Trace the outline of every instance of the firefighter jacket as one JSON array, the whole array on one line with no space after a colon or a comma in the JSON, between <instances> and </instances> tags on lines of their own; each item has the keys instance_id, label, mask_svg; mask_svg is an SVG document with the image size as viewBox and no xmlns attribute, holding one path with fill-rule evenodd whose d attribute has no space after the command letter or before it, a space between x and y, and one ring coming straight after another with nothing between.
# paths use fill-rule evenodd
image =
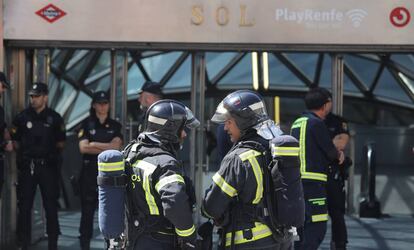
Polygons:
<instances>
[{"instance_id":1,"label":"firefighter jacket","mask_svg":"<svg viewBox=\"0 0 414 250\"><path fill-rule=\"evenodd\" d=\"M270 228L259 219L256 213L259 207L263 206L264 198L264 187L262 167L266 167L270 161L269 142L258 136L254 131L240 138L242 139L234 145L222 160L220 168L213 177L213 181L203 200L202 211L206 217L210 217L217 223L221 223L225 232L225 246L228 247L231 245L232 232L235 232L234 240L234 244L254 243L256 241L272 236ZM262 150L254 149L246 144L253 141L262 145Z\"/></svg>"},{"instance_id":2,"label":"firefighter jacket","mask_svg":"<svg viewBox=\"0 0 414 250\"><path fill-rule=\"evenodd\" d=\"M327 182L327 171L329 164L336 160L338 157L338 152L332 141L328 130L323 120L321 119L315 114L311 112L304 112L303 115L294 122L291 129L291 135L295 137L299 141L300 147L300 154L299 152L301 167L301 177L303 181L308 181Z\"/></svg>"},{"instance_id":3,"label":"firefighter jacket","mask_svg":"<svg viewBox=\"0 0 414 250\"><path fill-rule=\"evenodd\" d=\"M164 234L176 235L190 241L194 240L196 236L192 215L193 198L188 193L188 185L192 185L183 174L183 165L177 160L173 150L167 150L156 144L139 142L133 145L127 159L130 163L132 167L132 173L130 177L130 187L129 191L133 207L131 212L137 211L145 215L144 226L146 232L158 232ZM135 154L139 156L135 159L130 157Z\"/></svg>"}]
</instances>

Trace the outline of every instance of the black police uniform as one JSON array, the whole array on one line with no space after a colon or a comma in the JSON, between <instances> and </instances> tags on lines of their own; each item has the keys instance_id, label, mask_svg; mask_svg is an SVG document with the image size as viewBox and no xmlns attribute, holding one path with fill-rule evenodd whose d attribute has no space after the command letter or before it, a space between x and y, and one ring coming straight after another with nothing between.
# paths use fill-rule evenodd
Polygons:
<instances>
[{"instance_id":1,"label":"black police uniform","mask_svg":"<svg viewBox=\"0 0 414 250\"><path fill-rule=\"evenodd\" d=\"M331 228L332 234L332 241L334 244L336 249L345 249L347 242L347 231L344 217L345 211L345 203L346 199L345 190L345 181L347 177L345 171L346 171L345 166L341 166L334 162L329 168L328 175L327 190L328 212L332 222ZM332 113L331 113L325 118L325 123L329 130L331 139L340 134L349 134L347 121L341 117Z\"/></svg>"},{"instance_id":2,"label":"black police uniform","mask_svg":"<svg viewBox=\"0 0 414 250\"><path fill-rule=\"evenodd\" d=\"M97 207L98 201L97 183L96 180L98 173L97 155L93 154L83 154L83 164L80 176L80 187L81 209L81 220L79 229L81 244L89 245L90 240L93 235L93 226L94 214ZM78 134L79 142L86 139L90 142L96 142L107 143L111 142L114 138L119 137L121 140L123 137L121 133L121 124L114 120L108 117L102 124L95 115L92 115L83 122Z\"/></svg>"},{"instance_id":3,"label":"black police uniform","mask_svg":"<svg viewBox=\"0 0 414 250\"><path fill-rule=\"evenodd\" d=\"M326 191L327 173L329 164L338 158L338 153L329 135L329 132L322 119L312 112L304 112L303 115L294 122L291 129L291 135L295 137L299 142L300 146L301 175L303 186L305 202L305 224L304 228L298 230L300 241L295 243L295 249L317 249L322 242L324 238L326 231L328 216L327 212Z\"/></svg>"},{"instance_id":4,"label":"black police uniform","mask_svg":"<svg viewBox=\"0 0 414 250\"><path fill-rule=\"evenodd\" d=\"M4 148L6 143L7 143L4 139L4 133L7 128L7 126L5 122L5 115L4 110L2 106L0 106L0 199L2 195L2 190L5 179L4 178Z\"/></svg>"},{"instance_id":5,"label":"black police uniform","mask_svg":"<svg viewBox=\"0 0 414 250\"><path fill-rule=\"evenodd\" d=\"M31 233L31 211L37 187L39 184L47 221L46 227L49 240L49 249L56 249L52 247L57 244L57 239L60 232L58 218L58 205L60 172L60 154L59 150L56 146L58 142L62 142L66 139L64 122L61 116L51 109L47 107L38 114L33 108L29 107L17 115L13 121L12 139L19 143L19 148L17 152L18 182L17 187L18 215L17 230L18 238L24 247L30 243Z\"/></svg>"},{"instance_id":6,"label":"black police uniform","mask_svg":"<svg viewBox=\"0 0 414 250\"><path fill-rule=\"evenodd\" d=\"M0 199L2 195L2 190L4 183L5 179L4 178L4 147L5 147L7 143L4 139L4 134L7 128L7 125L5 121L5 114L4 110L2 106L0 106ZM0 71L0 84L3 84L4 89L5 88L9 88L10 86L8 82L4 73Z\"/></svg>"},{"instance_id":7,"label":"black police uniform","mask_svg":"<svg viewBox=\"0 0 414 250\"><path fill-rule=\"evenodd\" d=\"M253 130L249 130L234 147L233 146L224 158L222 162L219 170L213 177L213 183L207 192L203 202L202 209L203 213L217 222L222 222L223 229L221 243L223 248L230 248L233 242L235 249L285 249L282 245L291 246L290 237L284 241L278 242L272 237L273 234L271 230L258 216L259 208L262 208L264 199L263 194L264 188L263 177L261 166L267 166L270 161L269 142L260 137ZM252 147L252 144L260 144L258 148Z\"/></svg>"}]
</instances>

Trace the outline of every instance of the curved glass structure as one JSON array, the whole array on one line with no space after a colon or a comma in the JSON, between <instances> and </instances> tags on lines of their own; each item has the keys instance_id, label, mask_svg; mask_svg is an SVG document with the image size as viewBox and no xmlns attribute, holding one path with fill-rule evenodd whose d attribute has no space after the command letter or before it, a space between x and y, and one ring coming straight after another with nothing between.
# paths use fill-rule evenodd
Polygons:
<instances>
[{"instance_id":1,"label":"curved glass structure","mask_svg":"<svg viewBox=\"0 0 414 250\"><path fill-rule=\"evenodd\" d=\"M410 54L344 54L344 116L354 123L378 125L382 126L409 125L414 123L414 57ZM56 49L51 52L50 75L49 80L52 97L49 104L64 116L69 130L74 128L87 114L92 92L100 90L109 90L111 83L111 56L109 50L84 50ZM275 96L281 97L281 122L288 122L303 109L301 98L311 83L331 89L331 56L327 53L291 53L269 52L268 60L269 76L269 89L260 88L259 92L269 98ZM161 82L167 97L179 96L189 98L191 90L191 53L184 51L128 51L127 97L129 102L129 107L133 107L137 99L137 91L146 80ZM252 52L206 52L206 97L222 96L228 91L243 88L252 88Z\"/></svg>"}]
</instances>

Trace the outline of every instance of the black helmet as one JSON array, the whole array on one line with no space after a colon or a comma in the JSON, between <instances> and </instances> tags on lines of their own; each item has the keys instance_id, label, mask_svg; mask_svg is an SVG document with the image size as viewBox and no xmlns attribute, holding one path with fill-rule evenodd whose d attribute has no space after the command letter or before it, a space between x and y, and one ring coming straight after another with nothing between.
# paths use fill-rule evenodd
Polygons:
<instances>
[{"instance_id":1,"label":"black helmet","mask_svg":"<svg viewBox=\"0 0 414 250\"><path fill-rule=\"evenodd\" d=\"M194 128L199 126L200 122L196 119L190 109L183 104L177 101L173 100L164 99L156 102L151 105L148 109L146 113L146 126L144 132L153 132L150 134L156 135L158 140L173 143L179 143L180 141L181 132L184 127L190 128Z\"/></svg>"},{"instance_id":2,"label":"black helmet","mask_svg":"<svg viewBox=\"0 0 414 250\"><path fill-rule=\"evenodd\" d=\"M223 123L230 118L234 118L237 125L240 130L244 131L260 123L269 119L263 98L257 93L253 91L247 90L240 90L229 94L223 100L218 106L215 113L211 119L212 122L219 123Z\"/></svg>"}]
</instances>

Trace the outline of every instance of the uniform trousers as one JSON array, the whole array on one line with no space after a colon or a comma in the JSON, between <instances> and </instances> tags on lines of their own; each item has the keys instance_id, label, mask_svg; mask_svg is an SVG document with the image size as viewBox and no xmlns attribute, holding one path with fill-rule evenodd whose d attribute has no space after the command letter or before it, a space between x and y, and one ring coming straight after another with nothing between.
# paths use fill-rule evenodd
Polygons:
<instances>
[{"instance_id":1,"label":"uniform trousers","mask_svg":"<svg viewBox=\"0 0 414 250\"><path fill-rule=\"evenodd\" d=\"M343 180L335 177L334 175L329 175L328 180L327 186L327 190L328 212L332 223L331 225L332 237L331 241L334 242L336 248L340 249L344 249L346 247L347 239L347 232L344 215L345 215L345 201L346 197L344 188L345 184Z\"/></svg>"},{"instance_id":2,"label":"uniform trousers","mask_svg":"<svg viewBox=\"0 0 414 250\"><path fill-rule=\"evenodd\" d=\"M2 196L2 191L4 183L5 183L4 172L5 171L4 168L4 156L2 155L0 155L0 200Z\"/></svg>"},{"instance_id":3,"label":"uniform trousers","mask_svg":"<svg viewBox=\"0 0 414 250\"><path fill-rule=\"evenodd\" d=\"M79 231L81 241L89 243L89 242L93 235L93 228L95 209L96 211L98 203L97 180L97 176L98 172L97 167L97 161L85 161L81 171L80 180L80 187L81 209L81 219Z\"/></svg>"},{"instance_id":4,"label":"uniform trousers","mask_svg":"<svg viewBox=\"0 0 414 250\"><path fill-rule=\"evenodd\" d=\"M17 220L17 233L18 239L23 246L29 245L31 241L31 212L37 187L39 185L46 217L46 229L49 241L49 249L55 249L55 245L57 244L57 239L60 232L58 218L59 179L59 175L57 166L48 163L44 160L33 160L32 170L30 162L19 166L17 190L18 222Z\"/></svg>"},{"instance_id":5,"label":"uniform trousers","mask_svg":"<svg viewBox=\"0 0 414 250\"><path fill-rule=\"evenodd\" d=\"M301 241L295 241L295 250L317 250L324 239L326 233L327 227L327 217L326 192L326 184L322 182L312 181L307 182L303 182L304 193L305 203L305 224L303 228L298 228L298 233ZM320 219L320 216L326 218L324 219Z\"/></svg>"}]
</instances>

